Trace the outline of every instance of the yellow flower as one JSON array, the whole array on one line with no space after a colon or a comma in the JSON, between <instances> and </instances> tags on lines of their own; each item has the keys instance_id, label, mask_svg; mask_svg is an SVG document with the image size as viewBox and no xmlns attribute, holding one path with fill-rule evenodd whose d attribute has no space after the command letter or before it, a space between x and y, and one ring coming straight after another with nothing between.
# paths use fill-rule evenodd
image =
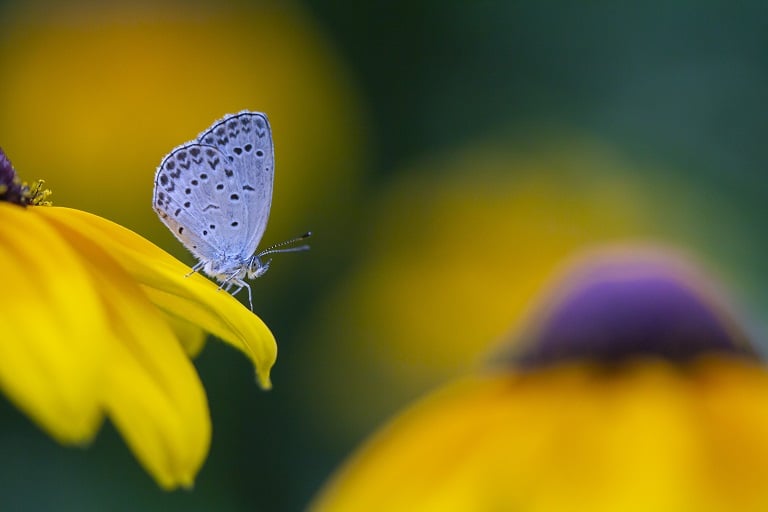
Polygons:
<instances>
[{"instance_id":1,"label":"yellow flower","mask_svg":"<svg viewBox=\"0 0 768 512\"><path fill-rule=\"evenodd\" d=\"M335 477L313 505L314 510L554 511L569 510L612 511L682 510L687 511L768 510L768 407L768 377L719 295L699 277L667 256L610 255L580 269L551 298L522 337L530 340L493 372L452 383L402 414L364 446Z\"/></svg>"},{"instance_id":2,"label":"yellow flower","mask_svg":"<svg viewBox=\"0 0 768 512\"><path fill-rule=\"evenodd\" d=\"M258 380L265 389L270 386L269 373L276 357L276 342L266 325L229 294L217 291L217 285L199 275L184 277L190 268L131 231L92 214L67 208L18 205L0 201L0 257L4 288L0 306L3 335L0 339L0 387L10 400L60 443L86 444L94 437L105 417L109 417L145 468L164 489L191 485L208 452L212 429L204 389L189 358L201 349L206 331L241 350L254 364Z\"/></svg>"}]
</instances>

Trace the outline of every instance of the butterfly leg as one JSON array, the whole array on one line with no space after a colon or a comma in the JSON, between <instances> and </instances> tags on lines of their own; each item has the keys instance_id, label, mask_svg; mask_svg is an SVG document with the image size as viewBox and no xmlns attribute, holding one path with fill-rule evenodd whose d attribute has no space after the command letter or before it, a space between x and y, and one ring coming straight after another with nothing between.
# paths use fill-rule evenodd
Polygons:
<instances>
[{"instance_id":1,"label":"butterfly leg","mask_svg":"<svg viewBox=\"0 0 768 512\"><path fill-rule=\"evenodd\" d=\"M250 285L246 281L242 279L236 279L229 283L238 287L233 291L226 290L234 296L235 296L244 288L246 288L248 292L249 306L252 312L253 311L252 298L252 293Z\"/></svg>"},{"instance_id":2,"label":"butterfly leg","mask_svg":"<svg viewBox=\"0 0 768 512\"><path fill-rule=\"evenodd\" d=\"M203 262L199 262L193 266L190 272L185 275L185 277L188 277L197 272L203 268L204 264Z\"/></svg>"},{"instance_id":3,"label":"butterfly leg","mask_svg":"<svg viewBox=\"0 0 768 512\"><path fill-rule=\"evenodd\" d=\"M236 283L232 282L233 277L230 277L225 280L219 285L217 290L225 290L226 292L231 294L231 291L235 284Z\"/></svg>"},{"instance_id":4,"label":"butterfly leg","mask_svg":"<svg viewBox=\"0 0 768 512\"><path fill-rule=\"evenodd\" d=\"M243 288L246 288L248 292L249 304L251 311L253 311L252 300L252 293L250 285L246 281L241 278L236 277L238 274L233 274L223 281L219 286L219 290L223 289L235 297ZM234 291L232 287L236 287Z\"/></svg>"},{"instance_id":5,"label":"butterfly leg","mask_svg":"<svg viewBox=\"0 0 768 512\"><path fill-rule=\"evenodd\" d=\"M228 293L232 294L232 290L235 285L236 287L236 283L231 280L235 279L233 275L225 280L219 285L218 290L224 290Z\"/></svg>"}]
</instances>

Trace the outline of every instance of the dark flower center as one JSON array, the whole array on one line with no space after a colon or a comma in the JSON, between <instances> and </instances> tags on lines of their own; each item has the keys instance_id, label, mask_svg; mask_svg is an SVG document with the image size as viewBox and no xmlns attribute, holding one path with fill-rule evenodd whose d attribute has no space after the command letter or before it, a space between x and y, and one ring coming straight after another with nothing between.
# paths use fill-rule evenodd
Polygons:
<instances>
[{"instance_id":1,"label":"dark flower center","mask_svg":"<svg viewBox=\"0 0 768 512\"><path fill-rule=\"evenodd\" d=\"M678 362L686 361L706 353L717 352L757 358L743 333L735 324L722 306L718 306L711 295L704 292L698 281L662 261L624 259L597 265L580 274L575 285L571 286L553 306L533 331L529 341L515 360L527 368L567 360L582 359L607 362L613 362L635 356L656 356Z\"/></svg>"},{"instance_id":2,"label":"dark flower center","mask_svg":"<svg viewBox=\"0 0 768 512\"><path fill-rule=\"evenodd\" d=\"M24 192L21 180L16 173L10 161L0 147L0 200L21 205L27 205L24 201Z\"/></svg>"},{"instance_id":3,"label":"dark flower center","mask_svg":"<svg viewBox=\"0 0 768 512\"><path fill-rule=\"evenodd\" d=\"M47 199L51 192L46 189L42 189L43 181L39 180L31 187L22 182L4 151L0 147L0 201L10 202L25 207L29 205L40 206L50 205L51 204Z\"/></svg>"}]
</instances>

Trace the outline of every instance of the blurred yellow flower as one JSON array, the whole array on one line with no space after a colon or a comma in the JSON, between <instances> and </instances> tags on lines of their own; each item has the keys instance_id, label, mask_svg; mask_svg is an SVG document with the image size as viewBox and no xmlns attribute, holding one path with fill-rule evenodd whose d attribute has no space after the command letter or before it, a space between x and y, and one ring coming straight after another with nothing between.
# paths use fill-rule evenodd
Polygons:
<instances>
[{"instance_id":1,"label":"blurred yellow flower","mask_svg":"<svg viewBox=\"0 0 768 512\"><path fill-rule=\"evenodd\" d=\"M3 268L5 292L0 303L0 318L5 330L0 342L0 387L10 400L60 443L85 444L93 438L105 417L110 418L146 470L166 489L191 485L209 450L211 428L206 395L190 359L201 347L207 331L241 350L253 362L260 385L270 387L269 373L276 357L276 342L266 325L229 294L216 291L218 286L201 276L184 277L189 268L135 233L95 215L67 208L35 206L26 207L0 200L0 264Z\"/></svg>"},{"instance_id":2,"label":"blurred yellow flower","mask_svg":"<svg viewBox=\"0 0 768 512\"><path fill-rule=\"evenodd\" d=\"M549 141L545 151L530 147L518 151L489 142L428 158L401 172L401 176L383 195L365 229L370 238L361 242L361 261L319 307L306 335L322 339L303 352L307 367L302 376L313 387L312 404L319 419L328 418L328 431L339 436L357 436L427 389L472 369L493 344L529 312L531 301L563 261L575 251L591 245L647 235L651 230L647 195L632 174L641 174L607 151L578 139ZM326 371L340 364L346 368L343 373Z\"/></svg>"},{"instance_id":3,"label":"blurred yellow flower","mask_svg":"<svg viewBox=\"0 0 768 512\"><path fill-rule=\"evenodd\" d=\"M327 486L311 508L320 511L395 510L476 511L647 510L752 511L768 510L768 408L768 373L735 325L734 318L711 288L675 262L645 254L580 268L578 278L568 281L528 333L530 342L497 372L463 379L447 386L402 414L364 446Z\"/></svg>"}]
</instances>

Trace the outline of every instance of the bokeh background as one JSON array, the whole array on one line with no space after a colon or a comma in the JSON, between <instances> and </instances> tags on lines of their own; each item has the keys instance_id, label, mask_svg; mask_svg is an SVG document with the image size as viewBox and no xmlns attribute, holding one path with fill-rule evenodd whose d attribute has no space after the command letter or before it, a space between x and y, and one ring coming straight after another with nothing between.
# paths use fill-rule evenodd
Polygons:
<instances>
[{"instance_id":1,"label":"bokeh background","mask_svg":"<svg viewBox=\"0 0 768 512\"><path fill-rule=\"evenodd\" d=\"M768 6L763 2L586 2L493 1L249 2L220 1L68 2L0 0L0 143L24 179L46 178L56 204L91 211L127 226L191 264L192 259L152 213L151 200L154 169L168 150L192 138L224 114L250 108L270 115L276 148L275 193L266 244L313 230L312 252L277 256L269 273L254 284L254 308L276 334L280 350L270 393L258 390L248 360L212 339L196 362L209 398L214 434L210 455L192 491L162 492L140 468L109 424L87 450L59 447L5 401L0 409L0 508L33 510L300 510L352 449L399 408L443 382L476 369L502 338L513 339L560 268L583 251L612 243L655 244L687 254L718 279L749 332L759 341L762 315L768 308L766 137L768 133Z\"/></svg>"}]
</instances>

